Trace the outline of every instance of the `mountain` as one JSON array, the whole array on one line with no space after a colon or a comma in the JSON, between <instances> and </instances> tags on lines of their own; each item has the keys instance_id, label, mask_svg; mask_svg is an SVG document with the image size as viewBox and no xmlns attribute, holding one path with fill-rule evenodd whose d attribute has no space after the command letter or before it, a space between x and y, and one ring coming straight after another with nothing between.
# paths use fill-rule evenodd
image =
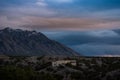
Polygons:
<instances>
[{"instance_id":1,"label":"mountain","mask_svg":"<svg viewBox=\"0 0 120 80\"><path fill-rule=\"evenodd\" d=\"M60 44L60 43L53 40L48 39L46 36L39 32L34 31L30 31L18 29L5 28L5 29L0 30L0 54L3 55L18 56L34 56L47 55L49 56L54 55L69 56L78 55L78 53L67 47L62 44Z\"/></svg>"}]
</instances>

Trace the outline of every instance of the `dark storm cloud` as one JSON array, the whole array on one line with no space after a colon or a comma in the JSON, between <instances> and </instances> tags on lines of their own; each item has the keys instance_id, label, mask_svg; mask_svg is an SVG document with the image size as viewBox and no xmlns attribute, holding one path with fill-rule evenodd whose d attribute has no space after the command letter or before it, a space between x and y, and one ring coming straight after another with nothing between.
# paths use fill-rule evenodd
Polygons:
<instances>
[{"instance_id":1,"label":"dark storm cloud","mask_svg":"<svg viewBox=\"0 0 120 80\"><path fill-rule=\"evenodd\" d=\"M45 34L49 36L51 37L49 38L53 38L56 39L56 40L61 42L67 45L79 45L91 43L98 44L111 44L120 45L120 34L118 34L115 32L111 30L106 30L108 31L100 31L96 32L98 31L93 32L95 31L81 32L76 32L72 31L74 32L69 32L55 33L53 31L53 34L47 33L49 34L45 33ZM55 36L56 35L58 36Z\"/></svg>"},{"instance_id":2,"label":"dark storm cloud","mask_svg":"<svg viewBox=\"0 0 120 80\"><path fill-rule=\"evenodd\" d=\"M116 29L114 30L113 31L119 34L120 37L120 29Z\"/></svg>"},{"instance_id":3,"label":"dark storm cloud","mask_svg":"<svg viewBox=\"0 0 120 80\"><path fill-rule=\"evenodd\" d=\"M120 55L120 30L118 29L114 30L102 30L94 31L78 32L74 32L76 31L70 32L42 32L45 34L50 38L60 42L70 47L80 53L87 56L95 56L112 55L110 56Z\"/></svg>"}]
</instances>

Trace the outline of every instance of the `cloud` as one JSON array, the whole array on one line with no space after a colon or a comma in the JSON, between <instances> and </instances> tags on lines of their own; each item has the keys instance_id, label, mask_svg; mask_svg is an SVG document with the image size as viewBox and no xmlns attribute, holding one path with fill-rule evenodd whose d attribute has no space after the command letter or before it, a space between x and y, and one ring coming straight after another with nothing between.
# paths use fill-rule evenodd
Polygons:
<instances>
[{"instance_id":1,"label":"cloud","mask_svg":"<svg viewBox=\"0 0 120 80\"><path fill-rule=\"evenodd\" d=\"M88 32L88 35L99 37L114 37L112 36L117 37L119 36L116 32L109 30L103 30L101 31L97 30L99 31L94 31Z\"/></svg>"},{"instance_id":2,"label":"cloud","mask_svg":"<svg viewBox=\"0 0 120 80\"><path fill-rule=\"evenodd\" d=\"M39 6L46 7L48 4L44 1L46 0L39 0L35 3Z\"/></svg>"},{"instance_id":3,"label":"cloud","mask_svg":"<svg viewBox=\"0 0 120 80\"><path fill-rule=\"evenodd\" d=\"M120 7L120 1L118 0L98 0L100 1L96 0L78 0L80 1L76 0L78 3L78 5L80 5L86 8L88 8L92 10L98 10L96 11L102 10L106 10L115 9L119 9Z\"/></svg>"},{"instance_id":4,"label":"cloud","mask_svg":"<svg viewBox=\"0 0 120 80\"><path fill-rule=\"evenodd\" d=\"M120 32L120 30L118 29L116 30L105 30L89 31L71 31L55 32L42 32L46 35L51 39L53 39L62 43L63 44L64 44L70 47L76 51L84 55L88 56L109 55L120 55L120 34L117 32Z\"/></svg>"},{"instance_id":5,"label":"cloud","mask_svg":"<svg viewBox=\"0 0 120 80\"><path fill-rule=\"evenodd\" d=\"M41 9L43 12L40 11L40 12L35 9L21 9L24 15L32 15L30 16L24 16L18 19L12 20L3 21L6 23L6 24L12 21L17 25L16 21L20 22L22 24L20 24L21 26L26 25L22 23L25 22L27 23L25 24L29 27L27 28L38 29L36 30L41 29L46 30L44 29L53 30L74 30L72 31L77 30L86 30L101 29L119 28L120 22L120 20L106 20L102 19L104 20L100 19L102 20L98 19L91 19L87 18L89 19L72 18L52 18L46 17L48 18L40 17L39 17L41 13L41 16L47 15L51 15L50 16L54 14L54 11L53 13L47 10L43 10ZM36 17L35 18L34 13L38 13L40 14ZM24 10L27 10L28 12L28 13L24 13ZM32 13L29 13L30 11ZM1 22L0 24L2 24Z\"/></svg>"},{"instance_id":6,"label":"cloud","mask_svg":"<svg viewBox=\"0 0 120 80\"><path fill-rule=\"evenodd\" d=\"M63 44L70 45L79 45L91 43L94 44L92 43L97 44L112 44L119 45L120 43L119 38L120 40L120 35L111 30L103 30L105 31L101 30L97 30L99 31L84 31L86 32L82 31L84 32L78 31L71 31L65 32L67 31L59 32L51 32L51 35L49 31L49 33L45 33L47 36L58 41L62 42ZM108 33L105 35L105 37L103 33ZM92 33L96 32L95 33L95 34Z\"/></svg>"},{"instance_id":7,"label":"cloud","mask_svg":"<svg viewBox=\"0 0 120 80\"><path fill-rule=\"evenodd\" d=\"M119 18L120 12L118 3L115 4L116 0L103 0L99 1L93 0L92 1L86 0L48 0L25 0L27 1L21 0L13 0L9 1L5 0L2 0L0 4L0 16L6 17L1 23L0 21L0 25L6 25L13 26L17 25L21 26L26 25L25 27L32 29L49 30L81 30L106 29L119 28L120 22L120 16ZM103 5L105 9L100 10L98 4L99 2L101 6L103 3ZM71 4L57 4L60 3L71 3L69 2L74 2ZM91 10L91 8L94 9L96 10ZM115 5L111 5L112 3ZM105 7L109 7L109 9L107 8ZM92 4L95 3L95 5ZM110 5L112 6L111 8ZM116 6L117 4L117 7L114 6ZM20 2L20 6L19 4ZM108 3L109 2L111 3ZM113 7L115 8L112 8Z\"/></svg>"},{"instance_id":8,"label":"cloud","mask_svg":"<svg viewBox=\"0 0 120 80\"><path fill-rule=\"evenodd\" d=\"M74 1L75 0L49 0L51 1L61 3L70 3Z\"/></svg>"},{"instance_id":9,"label":"cloud","mask_svg":"<svg viewBox=\"0 0 120 80\"><path fill-rule=\"evenodd\" d=\"M109 10L97 11L91 12L93 13L88 14L88 16L98 18L102 18L115 19L120 19L120 9L111 9Z\"/></svg>"},{"instance_id":10,"label":"cloud","mask_svg":"<svg viewBox=\"0 0 120 80\"><path fill-rule=\"evenodd\" d=\"M106 56L107 57L109 55L116 57L114 56L119 55L120 57L120 46L118 45L109 45L111 44L105 45L104 44L102 45L97 44L99 45L85 44L83 45L79 45L71 46L71 48L72 48L78 52L83 54L87 56Z\"/></svg>"},{"instance_id":11,"label":"cloud","mask_svg":"<svg viewBox=\"0 0 120 80\"><path fill-rule=\"evenodd\" d=\"M18 18L15 20L19 20L18 21L23 17L31 16L40 17L47 17L52 16L56 14L56 12L45 7L44 8L42 7L35 7L27 6L24 6L20 7L10 7L2 9L0 9L1 13L0 12L0 16L5 16L12 20L12 18Z\"/></svg>"}]
</instances>

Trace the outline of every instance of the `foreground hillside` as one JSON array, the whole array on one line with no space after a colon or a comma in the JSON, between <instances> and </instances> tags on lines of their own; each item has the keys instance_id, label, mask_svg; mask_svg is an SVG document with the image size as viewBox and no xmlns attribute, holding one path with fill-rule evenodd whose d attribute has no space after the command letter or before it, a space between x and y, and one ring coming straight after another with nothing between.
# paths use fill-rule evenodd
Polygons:
<instances>
[{"instance_id":1,"label":"foreground hillside","mask_svg":"<svg viewBox=\"0 0 120 80\"><path fill-rule=\"evenodd\" d=\"M39 57L1 57L0 60L0 79L3 80L120 80L120 58L111 58L105 57L107 58L99 57L48 57L43 56ZM52 66L51 63L51 62L56 61L58 60L76 60L77 62L77 66L74 66L68 63L69 64L62 65L55 67Z\"/></svg>"},{"instance_id":2,"label":"foreground hillside","mask_svg":"<svg viewBox=\"0 0 120 80\"><path fill-rule=\"evenodd\" d=\"M48 55L56 55L69 56L78 55L78 53L67 47L53 40L48 39L46 36L39 32L33 31L29 31L25 30L15 29L6 28L1 30L0 31L0 54L4 55L15 56L33 56Z\"/></svg>"}]
</instances>

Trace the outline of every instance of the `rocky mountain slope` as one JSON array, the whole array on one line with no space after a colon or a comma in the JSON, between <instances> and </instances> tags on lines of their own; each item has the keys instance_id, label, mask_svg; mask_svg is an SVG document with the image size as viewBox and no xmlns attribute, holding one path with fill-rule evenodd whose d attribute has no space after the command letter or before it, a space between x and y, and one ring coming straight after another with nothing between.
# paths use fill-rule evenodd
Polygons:
<instances>
[{"instance_id":1,"label":"rocky mountain slope","mask_svg":"<svg viewBox=\"0 0 120 80\"><path fill-rule=\"evenodd\" d=\"M20 56L33 56L48 55L58 55L65 56L63 55L67 56L78 55L78 53L67 47L53 40L48 39L46 36L39 32L33 31L29 31L25 30L15 29L6 28L1 30L0 31L0 54L5 55Z\"/></svg>"}]
</instances>

